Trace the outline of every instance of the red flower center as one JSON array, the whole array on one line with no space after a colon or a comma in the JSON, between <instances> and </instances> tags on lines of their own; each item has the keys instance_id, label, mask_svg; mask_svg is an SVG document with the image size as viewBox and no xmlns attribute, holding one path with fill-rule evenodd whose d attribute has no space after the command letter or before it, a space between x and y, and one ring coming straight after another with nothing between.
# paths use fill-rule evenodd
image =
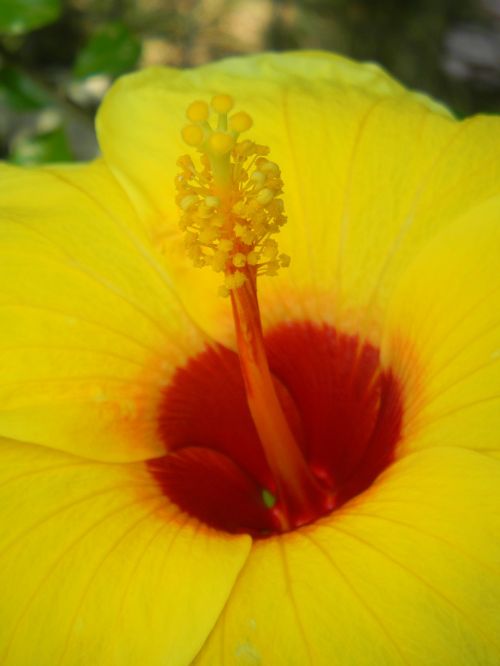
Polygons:
<instances>
[{"instance_id":1,"label":"red flower center","mask_svg":"<svg viewBox=\"0 0 500 666\"><path fill-rule=\"evenodd\" d=\"M293 528L321 517L367 489L381 472L391 463L401 433L402 415L402 398L399 384L393 374L380 368L378 349L368 344L360 344L358 337L338 333L333 327L302 321L277 327L265 336L265 347L277 394L290 428L314 477L330 499L328 503L318 501L304 511L293 505L288 511L289 527ZM249 409L238 354L223 347L207 349L177 371L165 393L160 413L159 430L169 453L148 463L149 469L168 497L185 511L209 525L231 533L249 533L256 537L263 537L283 531L278 519L279 501L278 489L262 447Z\"/></svg>"}]
</instances>

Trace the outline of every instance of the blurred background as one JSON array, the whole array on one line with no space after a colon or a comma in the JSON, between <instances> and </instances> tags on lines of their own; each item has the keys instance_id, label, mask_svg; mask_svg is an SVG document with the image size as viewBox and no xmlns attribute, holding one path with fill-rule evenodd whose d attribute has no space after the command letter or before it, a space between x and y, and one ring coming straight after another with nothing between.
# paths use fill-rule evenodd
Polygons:
<instances>
[{"instance_id":1,"label":"blurred background","mask_svg":"<svg viewBox=\"0 0 500 666\"><path fill-rule=\"evenodd\" d=\"M192 66L231 55L269 50L326 49L362 60L378 61L408 86L425 91L445 102L460 117L476 112L500 112L500 0L53 0L0 0L0 157L20 164L91 159L97 152L93 128L95 110L112 81L122 73L152 65Z\"/></svg>"}]
</instances>

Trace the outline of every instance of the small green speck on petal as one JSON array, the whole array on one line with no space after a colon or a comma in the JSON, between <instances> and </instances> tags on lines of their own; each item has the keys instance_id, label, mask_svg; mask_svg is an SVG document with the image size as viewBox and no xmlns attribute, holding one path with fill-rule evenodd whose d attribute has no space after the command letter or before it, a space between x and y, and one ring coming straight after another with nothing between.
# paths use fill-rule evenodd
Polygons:
<instances>
[{"instance_id":1,"label":"small green speck on petal","mask_svg":"<svg viewBox=\"0 0 500 666\"><path fill-rule=\"evenodd\" d=\"M273 508L276 502L276 498L271 492L266 489L262 489L262 499L264 503L267 508Z\"/></svg>"}]
</instances>

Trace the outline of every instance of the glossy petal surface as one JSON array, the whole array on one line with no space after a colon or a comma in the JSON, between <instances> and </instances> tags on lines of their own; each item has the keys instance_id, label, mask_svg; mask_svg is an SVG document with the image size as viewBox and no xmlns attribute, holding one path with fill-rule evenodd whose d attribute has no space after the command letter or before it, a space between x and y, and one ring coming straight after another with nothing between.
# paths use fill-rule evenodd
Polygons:
<instances>
[{"instance_id":1,"label":"glossy petal surface","mask_svg":"<svg viewBox=\"0 0 500 666\"><path fill-rule=\"evenodd\" d=\"M155 410L162 389L177 365L202 346L203 337L186 316L162 266L153 258L126 197L103 164L27 170L3 166L0 173L0 277L1 281L0 302L0 434L105 460L129 460L150 457L163 451L163 445L156 435Z\"/></svg>"},{"instance_id":2,"label":"glossy petal surface","mask_svg":"<svg viewBox=\"0 0 500 666\"><path fill-rule=\"evenodd\" d=\"M189 663L201 646L219 614L249 551L250 539L244 536L236 538L216 533L190 518L168 503L142 464L111 464L95 463L44 448L0 440L0 583L2 591L0 610L0 661L7 665L36 664L40 666L143 663L149 666L182 665Z\"/></svg>"},{"instance_id":3,"label":"glossy petal surface","mask_svg":"<svg viewBox=\"0 0 500 666\"><path fill-rule=\"evenodd\" d=\"M349 664L433 666L440 664L495 666L500 658L499 622L500 586L500 542L491 537L500 530L500 512L497 498L500 481L500 462L483 455L458 449L439 448L409 456L389 469L371 490L334 515L309 528L285 536L256 543L217 626L196 662L197 666L218 664L287 666Z\"/></svg>"},{"instance_id":4,"label":"glossy petal surface","mask_svg":"<svg viewBox=\"0 0 500 666\"><path fill-rule=\"evenodd\" d=\"M402 446L402 452L437 446L459 446L487 452L500 451L500 441L498 424L500 393L500 286L499 258L500 254L500 197L496 197L470 211L449 229L437 235L412 264L398 286L388 312L384 350L385 361L394 368L406 385L405 441Z\"/></svg>"}]
</instances>

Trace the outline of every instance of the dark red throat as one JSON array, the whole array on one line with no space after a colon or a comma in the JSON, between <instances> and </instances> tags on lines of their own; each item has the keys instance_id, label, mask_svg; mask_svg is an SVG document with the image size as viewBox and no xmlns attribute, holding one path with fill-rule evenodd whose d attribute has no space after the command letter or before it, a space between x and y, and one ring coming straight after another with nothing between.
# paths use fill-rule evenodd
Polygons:
<instances>
[{"instance_id":1,"label":"dark red throat","mask_svg":"<svg viewBox=\"0 0 500 666\"><path fill-rule=\"evenodd\" d=\"M277 327L266 335L266 350L280 400L289 423L312 472L334 497L334 510L369 487L375 479L392 461L400 436L402 421L402 399L400 386L391 372L380 370L378 349L368 344L360 344L357 337L337 333L333 327L303 321ZM232 533L248 533L256 537L265 537L280 532L274 501L276 485L267 463L247 405L245 390L237 353L222 347L206 349L177 371L165 393L159 421L159 432L170 454L148 462L150 471L168 497L185 511L211 526ZM317 514L304 521L303 515L290 516L294 527L318 518L332 508L318 507Z\"/></svg>"}]
</instances>

